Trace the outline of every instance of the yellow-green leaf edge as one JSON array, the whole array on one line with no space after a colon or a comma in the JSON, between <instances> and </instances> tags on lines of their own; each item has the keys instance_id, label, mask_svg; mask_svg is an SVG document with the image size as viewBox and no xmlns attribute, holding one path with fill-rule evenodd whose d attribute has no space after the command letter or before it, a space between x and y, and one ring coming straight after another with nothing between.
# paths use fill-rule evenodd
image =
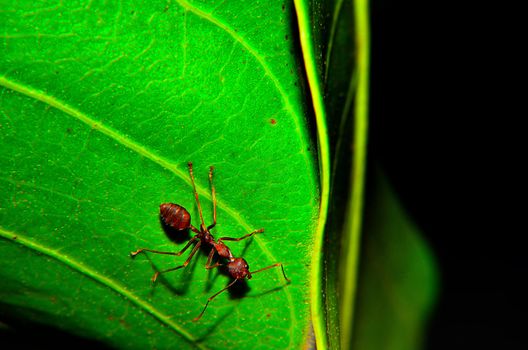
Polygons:
<instances>
[{"instance_id":1,"label":"yellow-green leaf edge","mask_svg":"<svg viewBox=\"0 0 528 350\"><path fill-rule=\"evenodd\" d=\"M370 45L369 2L365 0L354 0L355 25L357 58L356 62L357 68L356 74L357 86L354 109L354 155L353 160L351 196L348 211L347 221L344 226L350 230L343 249L342 263L346 268L348 278L343 278L343 286L341 292L340 322L341 348L348 350L351 346L356 294L360 240L361 236L363 217L365 179L367 156L368 115L369 97Z\"/></svg>"},{"instance_id":2,"label":"yellow-green leaf edge","mask_svg":"<svg viewBox=\"0 0 528 350\"><path fill-rule=\"evenodd\" d=\"M319 218L313 247L310 286L312 323L314 331L317 349L327 349L327 345L326 324L323 309L323 298L322 294L323 284L323 278L322 269L323 263L322 258L324 231L328 210L330 186L330 153L326 117L320 80L317 71L313 41L307 2L300 0L294 0L299 29L300 41L304 59L305 68L311 95L316 121L317 131L321 189Z\"/></svg>"},{"instance_id":3,"label":"yellow-green leaf edge","mask_svg":"<svg viewBox=\"0 0 528 350\"><path fill-rule=\"evenodd\" d=\"M344 350L349 346L353 327L354 304L356 292L358 258L363 206L363 201L365 178L367 134L368 125L370 38L369 9L368 0L354 0L356 33L357 67L357 78L356 102L354 109L355 126L354 145L355 154L354 158L352 179L351 204L348 210L350 214L349 219L345 226L349 228L351 233L344 249L347 253L342 259L348 271L354 273L351 277L347 278L342 291L340 323L341 332L341 346ZM294 0L306 73L312 98L316 121L319 152L319 158L321 189L321 198L320 213L312 259L311 287L311 313L317 349L328 349L328 343L326 331L326 320L323 311L323 264L322 257L324 234L324 229L327 217L330 188L330 153L327 126L327 121L323 98L322 88L317 70L307 1Z\"/></svg>"}]
</instances>

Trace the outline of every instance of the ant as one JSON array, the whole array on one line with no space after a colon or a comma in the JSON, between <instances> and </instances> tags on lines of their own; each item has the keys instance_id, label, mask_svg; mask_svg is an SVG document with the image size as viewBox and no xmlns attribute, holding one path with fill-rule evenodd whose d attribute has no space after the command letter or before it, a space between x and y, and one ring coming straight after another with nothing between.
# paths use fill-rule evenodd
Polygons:
<instances>
[{"instance_id":1,"label":"ant","mask_svg":"<svg viewBox=\"0 0 528 350\"><path fill-rule=\"evenodd\" d=\"M198 321L202 316L206 310L210 302L217 296L232 286L238 281L246 278L251 279L253 274L258 273L276 267L280 266L284 277L288 284L292 281L285 275L284 266L280 263L276 263L258 270L250 272L248 262L243 258L234 256L229 248L223 241L240 241L250 237L258 233L263 233L265 229L259 229L238 238L226 237L222 237L215 240L213 236L210 232L216 225L217 210L216 193L213 181L213 173L214 167L211 166L209 170L209 180L212 192L213 208L213 223L207 227L205 224L201 206L196 188L192 164L190 161L188 167L195 198L201 221L199 230L191 224L191 217L188 211L182 205L171 203L164 203L160 205L160 215L164 223L178 231L192 230L196 235L177 253L173 252L159 251L145 248L141 248L131 253L132 258L142 252L147 252L179 256L183 254L192 244L196 243L188 257L182 265L162 271L157 271L151 279L154 284L160 273L164 273L180 269L186 267L201 246L208 245L212 247L207 259L205 268L210 269L222 266L227 266L227 270L229 274L233 279L226 287L209 297L202 311L193 321ZM215 253L221 258L227 260L227 264L222 264L218 262L212 264Z\"/></svg>"}]
</instances>

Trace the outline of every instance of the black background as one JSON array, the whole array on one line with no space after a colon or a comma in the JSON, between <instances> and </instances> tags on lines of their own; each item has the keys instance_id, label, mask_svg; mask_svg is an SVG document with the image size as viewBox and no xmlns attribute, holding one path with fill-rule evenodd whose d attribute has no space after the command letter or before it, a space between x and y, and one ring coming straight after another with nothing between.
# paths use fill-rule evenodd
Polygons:
<instances>
[{"instance_id":1,"label":"black background","mask_svg":"<svg viewBox=\"0 0 528 350\"><path fill-rule=\"evenodd\" d=\"M373 0L371 10L372 38L370 160L377 159L382 165L409 212L416 221L436 254L442 277L440 299L432 319L427 337L427 349L506 349L521 348L521 329L526 323L521 301L525 294L521 290L527 275L524 267L525 254L521 238L527 229L514 223L519 211L509 195L522 199L508 157L518 147L515 129L507 117L513 113L504 99L507 86L502 76L513 62L507 58L508 34L497 30L506 23L499 10L489 12L478 3L414 1Z\"/></svg>"}]
</instances>

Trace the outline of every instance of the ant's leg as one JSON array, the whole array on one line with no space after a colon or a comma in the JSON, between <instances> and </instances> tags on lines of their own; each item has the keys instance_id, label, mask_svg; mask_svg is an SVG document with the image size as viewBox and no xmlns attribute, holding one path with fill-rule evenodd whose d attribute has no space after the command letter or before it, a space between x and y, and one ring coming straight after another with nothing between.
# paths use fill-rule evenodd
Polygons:
<instances>
[{"instance_id":1,"label":"ant's leg","mask_svg":"<svg viewBox=\"0 0 528 350\"><path fill-rule=\"evenodd\" d=\"M239 241L252 236L255 234L264 232L264 229L259 229L254 231L239 238L226 237L222 237L217 240L220 241L225 240L230 241Z\"/></svg>"},{"instance_id":2,"label":"ant's leg","mask_svg":"<svg viewBox=\"0 0 528 350\"><path fill-rule=\"evenodd\" d=\"M208 226L208 230L212 229L216 224L216 220L217 214L216 216L217 211L216 208L217 204L216 199L216 193L215 188L213 182L213 172L214 168L215 167L211 166L209 172L209 179L211 187L213 204L213 224L212 224Z\"/></svg>"},{"instance_id":3,"label":"ant's leg","mask_svg":"<svg viewBox=\"0 0 528 350\"><path fill-rule=\"evenodd\" d=\"M175 252L169 252L153 250L145 248L141 248L129 254L133 257L142 252L149 252L158 254L175 255L175 256L179 254Z\"/></svg>"},{"instance_id":4,"label":"ant's leg","mask_svg":"<svg viewBox=\"0 0 528 350\"><path fill-rule=\"evenodd\" d=\"M207 269L211 269L223 265L219 263L218 262L213 265L211 265L212 260L214 256L215 250L216 249L212 249L209 254L208 257L205 268Z\"/></svg>"},{"instance_id":5,"label":"ant's leg","mask_svg":"<svg viewBox=\"0 0 528 350\"><path fill-rule=\"evenodd\" d=\"M201 233L199 230L192 225L190 225L190 229L194 232L197 233Z\"/></svg>"},{"instance_id":6,"label":"ant's leg","mask_svg":"<svg viewBox=\"0 0 528 350\"><path fill-rule=\"evenodd\" d=\"M210 302L218 295L226 290L236 283L239 280L237 279L233 280L228 286L224 288L210 297L209 297L207 302L204 308L200 314L195 318L194 317L193 321L197 321L201 318L205 311L209 303Z\"/></svg>"},{"instance_id":7,"label":"ant's leg","mask_svg":"<svg viewBox=\"0 0 528 350\"><path fill-rule=\"evenodd\" d=\"M253 274L261 272L266 270L272 268L280 266L282 270L283 275L286 281L289 283L292 281L286 276L283 265L280 263L276 263L267 267L262 268L253 272L250 272L250 274Z\"/></svg>"},{"instance_id":8,"label":"ant's leg","mask_svg":"<svg viewBox=\"0 0 528 350\"><path fill-rule=\"evenodd\" d=\"M185 245L183 249L176 254L178 256L182 255L194 242L198 240L199 239L195 236Z\"/></svg>"},{"instance_id":9,"label":"ant's leg","mask_svg":"<svg viewBox=\"0 0 528 350\"><path fill-rule=\"evenodd\" d=\"M132 257L134 257L138 254L145 251L158 254L162 254L179 256L185 252L189 247L190 245L194 243L197 239L196 237L193 237L186 245L182 250L176 253L174 252L169 252L153 250L145 248L141 248L134 252L130 253Z\"/></svg>"},{"instance_id":10,"label":"ant's leg","mask_svg":"<svg viewBox=\"0 0 528 350\"><path fill-rule=\"evenodd\" d=\"M159 274L168 272L176 270L182 268L186 267L201 245L201 242L198 242L195 246L186 260L182 265L176 267L161 271L157 271L150 280L154 283L159 275Z\"/></svg>"},{"instance_id":11,"label":"ant's leg","mask_svg":"<svg viewBox=\"0 0 528 350\"><path fill-rule=\"evenodd\" d=\"M198 208L201 221L202 227L205 227L204 218L203 220L203 215L199 199L198 194L196 188L195 181L194 177L193 172L192 162L188 162L189 173L193 187L195 198Z\"/></svg>"}]
</instances>

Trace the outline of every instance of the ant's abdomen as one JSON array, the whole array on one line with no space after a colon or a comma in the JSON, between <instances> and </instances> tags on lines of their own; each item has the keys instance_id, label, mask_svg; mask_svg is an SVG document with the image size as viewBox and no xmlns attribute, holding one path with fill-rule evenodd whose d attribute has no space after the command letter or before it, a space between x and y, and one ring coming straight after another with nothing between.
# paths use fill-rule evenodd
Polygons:
<instances>
[{"instance_id":1,"label":"ant's abdomen","mask_svg":"<svg viewBox=\"0 0 528 350\"><path fill-rule=\"evenodd\" d=\"M165 224L177 230L185 230L190 228L190 215L188 211L183 207L177 204L171 203L164 203L160 205L160 215L163 220Z\"/></svg>"}]
</instances>

